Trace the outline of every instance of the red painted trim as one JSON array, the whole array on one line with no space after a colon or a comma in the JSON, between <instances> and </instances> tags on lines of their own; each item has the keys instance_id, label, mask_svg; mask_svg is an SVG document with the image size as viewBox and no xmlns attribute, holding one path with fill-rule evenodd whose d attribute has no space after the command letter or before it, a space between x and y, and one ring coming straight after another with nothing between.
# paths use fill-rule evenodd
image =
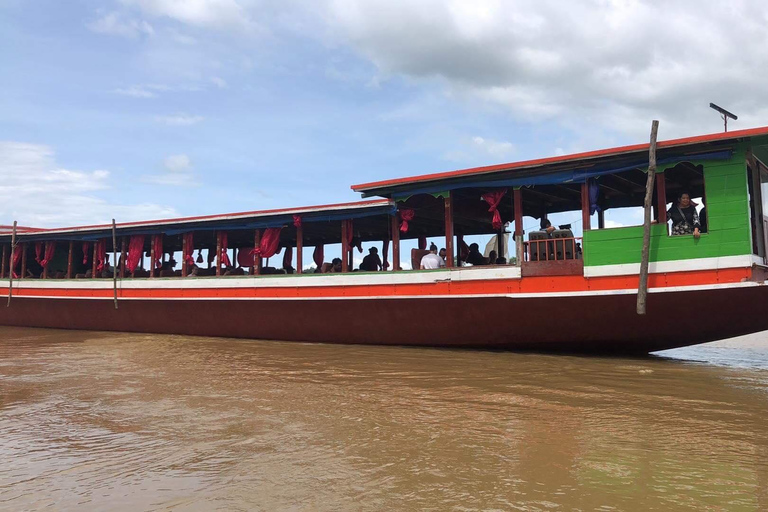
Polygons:
<instances>
[{"instance_id":1,"label":"red painted trim","mask_svg":"<svg viewBox=\"0 0 768 512\"><path fill-rule=\"evenodd\" d=\"M647 152L649 148L649 143L638 144L605 149L567 155L516 162L429 174L365 183L351 186L352 191L365 192L376 188L460 177L492 173L497 171L518 170L534 167L594 158L619 155L636 152ZM768 127L755 128L736 131L711 134L663 141L656 144L659 149L690 145L700 143L731 140L744 137L768 135Z\"/></svg>"}]
</instances>

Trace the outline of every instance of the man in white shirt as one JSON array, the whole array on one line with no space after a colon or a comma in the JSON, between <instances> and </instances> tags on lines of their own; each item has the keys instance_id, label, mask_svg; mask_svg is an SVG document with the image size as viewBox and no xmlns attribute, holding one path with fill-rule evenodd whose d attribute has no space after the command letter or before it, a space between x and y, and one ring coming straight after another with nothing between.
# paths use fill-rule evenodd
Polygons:
<instances>
[{"instance_id":1,"label":"man in white shirt","mask_svg":"<svg viewBox=\"0 0 768 512\"><path fill-rule=\"evenodd\" d=\"M423 257L420 263L420 267L422 270L433 269L438 269L445 266L445 262L437 253L437 245L431 244L430 248L430 252Z\"/></svg>"}]
</instances>

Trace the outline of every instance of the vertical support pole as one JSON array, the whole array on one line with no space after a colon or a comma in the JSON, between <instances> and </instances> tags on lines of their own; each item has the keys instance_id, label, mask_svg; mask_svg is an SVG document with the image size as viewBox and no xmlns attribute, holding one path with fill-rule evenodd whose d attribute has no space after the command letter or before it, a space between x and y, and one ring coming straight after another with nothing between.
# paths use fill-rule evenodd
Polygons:
<instances>
[{"instance_id":1,"label":"vertical support pole","mask_svg":"<svg viewBox=\"0 0 768 512\"><path fill-rule=\"evenodd\" d=\"M663 173L656 176L657 201L658 213L657 218L659 223L665 225L667 224L667 220L666 203L667 205L666 193L665 174Z\"/></svg>"},{"instance_id":2,"label":"vertical support pole","mask_svg":"<svg viewBox=\"0 0 768 512\"><path fill-rule=\"evenodd\" d=\"M598 213L598 228L600 229L604 229L605 225L604 210L601 209Z\"/></svg>"},{"instance_id":3,"label":"vertical support pole","mask_svg":"<svg viewBox=\"0 0 768 512\"><path fill-rule=\"evenodd\" d=\"M392 259L393 271L401 271L400 260L400 238L399 223L397 214L395 213L391 218L392 246Z\"/></svg>"},{"instance_id":4,"label":"vertical support pole","mask_svg":"<svg viewBox=\"0 0 768 512\"><path fill-rule=\"evenodd\" d=\"M7 307L10 307L12 297L13 289L13 274L15 270L13 262L15 250L17 245L16 238L17 225L17 221L14 221L12 231L12 236L10 256L9 288L9 292L7 304Z\"/></svg>"},{"instance_id":5,"label":"vertical support pole","mask_svg":"<svg viewBox=\"0 0 768 512\"><path fill-rule=\"evenodd\" d=\"M217 276L221 276L221 246L222 242L221 237L221 232L217 230L216 235L216 239L217 243L216 248L215 262L216 266L215 275Z\"/></svg>"},{"instance_id":6,"label":"vertical support pole","mask_svg":"<svg viewBox=\"0 0 768 512\"><path fill-rule=\"evenodd\" d=\"M48 277L48 265L47 265L43 267L42 278L43 279L47 279ZM46 241L44 245L44 251L47 252L48 244L51 243L56 243L54 242Z\"/></svg>"},{"instance_id":7,"label":"vertical support pole","mask_svg":"<svg viewBox=\"0 0 768 512\"><path fill-rule=\"evenodd\" d=\"M187 238L183 232L182 237L182 271L181 273L182 277L187 277L188 273L188 265L186 260L187 248L188 250L187 243Z\"/></svg>"},{"instance_id":8,"label":"vertical support pole","mask_svg":"<svg viewBox=\"0 0 768 512\"><path fill-rule=\"evenodd\" d=\"M154 234L150 238L150 248L149 277L154 279L155 271L155 253Z\"/></svg>"},{"instance_id":9,"label":"vertical support pole","mask_svg":"<svg viewBox=\"0 0 768 512\"><path fill-rule=\"evenodd\" d=\"M117 258L116 226L115 219L112 219L112 238L113 260L113 292L114 306L116 310L118 309L117 288L118 263Z\"/></svg>"},{"instance_id":10,"label":"vertical support pole","mask_svg":"<svg viewBox=\"0 0 768 512\"><path fill-rule=\"evenodd\" d=\"M504 238L505 230L503 226L498 232L497 235L497 259L504 257L505 252L504 249ZM494 262L489 262L490 265L495 265L497 261L492 261Z\"/></svg>"},{"instance_id":11,"label":"vertical support pole","mask_svg":"<svg viewBox=\"0 0 768 512\"><path fill-rule=\"evenodd\" d=\"M97 255L97 248L98 242L94 241L93 245L92 256L92 277L94 280L97 276L96 277Z\"/></svg>"},{"instance_id":12,"label":"vertical support pole","mask_svg":"<svg viewBox=\"0 0 768 512\"><path fill-rule=\"evenodd\" d=\"M341 259L342 261L342 273L345 273L349 271L349 246L347 236L348 238L348 224L346 220L342 220L341 225L342 251Z\"/></svg>"},{"instance_id":13,"label":"vertical support pole","mask_svg":"<svg viewBox=\"0 0 768 512\"><path fill-rule=\"evenodd\" d=\"M588 183L586 182L581 184L581 194L582 216L582 227L583 231L591 229L590 220L590 207L589 190Z\"/></svg>"},{"instance_id":14,"label":"vertical support pole","mask_svg":"<svg viewBox=\"0 0 768 512\"><path fill-rule=\"evenodd\" d=\"M636 310L638 315L646 315L646 304L648 285L648 274L650 242L651 214L651 207L656 167L656 157L657 135L659 122L655 119L652 123L649 152L649 163L644 204L644 223L643 240L641 261L638 290Z\"/></svg>"},{"instance_id":15,"label":"vertical support pole","mask_svg":"<svg viewBox=\"0 0 768 512\"><path fill-rule=\"evenodd\" d=\"M21 272L19 278L20 280L25 278L26 272L27 249L27 243L22 243L22 254L21 259L22 257L21 266Z\"/></svg>"},{"instance_id":16,"label":"vertical support pole","mask_svg":"<svg viewBox=\"0 0 768 512\"><path fill-rule=\"evenodd\" d=\"M516 254L516 265L519 266L522 264L524 250L523 237L524 233L523 226L523 213L522 188L517 188L513 190L514 210L514 220L515 228L514 232L515 236Z\"/></svg>"},{"instance_id":17,"label":"vertical support pole","mask_svg":"<svg viewBox=\"0 0 768 512\"><path fill-rule=\"evenodd\" d=\"M296 274L303 274L303 225L300 224L296 229L296 243L297 257L297 261Z\"/></svg>"},{"instance_id":18,"label":"vertical support pole","mask_svg":"<svg viewBox=\"0 0 768 512\"><path fill-rule=\"evenodd\" d=\"M454 226L453 211L454 207L453 202L453 195L452 191L448 191L448 196L444 198L445 236L446 260L446 267L451 268L455 266L454 257Z\"/></svg>"},{"instance_id":19,"label":"vertical support pole","mask_svg":"<svg viewBox=\"0 0 768 512\"><path fill-rule=\"evenodd\" d=\"M126 252L126 238L124 235L121 239L121 246L120 267L119 272L120 270L120 277L122 280L125 276Z\"/></svg>"},{"instance_id":20,"label":"vertical support pole","mask_svg":"<svg viewBox=\"0 0 768 512\"><path fill-rule=\"evenodd\" d=\"M69 243L68 253L67 266L67 273L66 275L67 279L72 279L73 261L74 241L71 240Z\"/></svg>"},{"instance_id":21,"label":"vertical support pole","mask_svg":"<svg viewBox=\"0 0 768 512\"><path fill-rule=\"evenodd\" d=\"M262 260L261 256L254 254L254 265L252 273L255 275L260 275L262 266ZM261 233L260 229L256 229L254 233L254 250L260 246Z\"/></svg>"},{"instance_id":22,"label":"vertical support pole","mask_svg":"<svg viewBox=\"0 0 768 512\"><path fill-rule=\"evenodd\" d=\"M5 274L8 255L8 246L4 245L3 244L2 261L0 271L0 278L4 279L5 278Z\"/></svg>"}]
</instances>

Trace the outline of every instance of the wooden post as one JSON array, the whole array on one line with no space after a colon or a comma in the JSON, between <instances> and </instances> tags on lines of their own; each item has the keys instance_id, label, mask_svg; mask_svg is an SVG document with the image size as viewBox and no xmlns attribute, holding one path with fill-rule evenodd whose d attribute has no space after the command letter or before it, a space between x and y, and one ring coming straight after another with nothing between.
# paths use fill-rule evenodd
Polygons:
<instances>
[{"instance_id":1,"label":"wooden post","mask_svg":"<svg viewBox=\"0 0 768 512\"><path fill-rule=\"evenodd\" d=\"M604 211L602 208L598 213L598 228L600 229L604 229L605 225Z\"/></svg>"},{"instance_id":2,"label":"wooden post","mask_svg":"<svg viewBox=\"0 0 768 512\"><path fill-rule=\"evenodd\" d=\"M582 227L583 231L589 230L591 227L590 222L590 207L589 190L588 183L586 182L581 184L582 221Z\"/></svg>"},{"instance_id":3,"label":"wooden post","mask_svg":"<svg viewBox=\"0 0 768 512\"><path fill-rule=\"evenodd\" d=\"M94 241L93 243L92 260L92 277L94 280L97 276L96 277L97 257L97 249L98 241Z\"/></svg>"},{"instance_id":4,"label":"wooden post","mask_svg":"<svg viewBox=\"0 0 768 512\"><path fill-rule=\"evenodd\" d=\"M303 274L303 225L299 225L296 229L296 241L297 259L297 263L296 274Z\"/></svg>"},{"instance_id":5,"label":"wooden post","mask_svg":"<svg viewBox=\"0 0 768 512\"><path fill-rule=\"evenodd\" d=\"M522 189L517 188L513 190L514 208L515 239L516 251L516 265L521 266L523 259L524 246L523 239L524 234L523 225L523 212Z\"/></svg>"},{"instance_id":6,"label":"wooden post","mask_svg":"<svg viewBox=\"0 0 768 512\"><path fill-rule=\"evenodd\" d=\"M41 275L42 279L47 279L48 275L47 269L47 265L45 266L43 266L42 277ZM46 241L44 245L44 251L47 252L47 248L49 243L52 243L48 241ZM43 259L45 258L43 255Z\"/></svg>"},{"instance_id":7,"label":"wooden post","mask_svg":"<svg viewBox=\"0 0 768 512\"><path fill-rule=\"evenodd\" d=\"M346 220L342 220L341 227L342 249L341 259L342 261L342 273L345 273L349 271L349 256L348 231L348 223Z\"/></svg>"},{"instance_id":8,"label":"wooden post","mask_svg":"<svg viewBox=\"0 0 768 512\"><path fill-rule=\"evenodd\" d=\"M503 226L501 227L497 234L497 259L504 257L505 252L504 249L504 238L505 230ZM494 262L489 262L490 265L495 265L497 261L492 261Z\"/></svg>"},{"instance_id":9,"label":"wooden post","mask_svg":"<svg viewBox=\"0 0 768 512\"><path fill-rule=\"evenodd\" d=\"M26 270L27 248L28 243L22 243L22 254L21 259L22 257L21 266L21 271L19 279L24 279L26 274Z\"/></svg>"},{"instance_id":10,"label":"wooden post","mask_svg":"<svg viewBox=\"0 0 768 512\"><path fill-rule=\"evenodd\" d=\"M444 208L445 230L446 265L447 268L451 268L455 266L454 257L454 241L453 196L452 192L450 190L447 197L444 197Z\"/></svg>"},{"instance_id":11,"label":"wooden post","mask_svg":"<svg viewBox=\"0 0 768 512\"><path fill-rule=\"evenodd\" d=\"M261 256L254 254L254 258L253 275L260 275L261 270L262 266L262 260ZM260 247L261 232L260 229L256 229L254 233L254 250Z\"/></svg>"},{"instance_id":12,"label":"wooden post","mask_svg":"<svg viewBox=\"0 0 768 512\"><path fill-rule=\"evenodd\" d=\"M149 274L149 278L154 278L155 270L155 252L154 235L150 235L150 251Z\"/></svg>"},{"instance_id":13,"label":"wooden post","mask_svg":"<svg viewBox=\"0 0 768 512\"><path fill-rule=\"evenodd\" d=\"M667 205L666 192L665 175L663 172L656 177L657 199L658 214L657 218L659 223L665 225L667 224L667 218L666 203Z\"/></svg>"},{"instance_id":14,"label":"wooden post","mask_svg":"<svg viewBox=\"0 0 768 512\"><path fill-rule=\"evenodd\" d=\"M13 263L14 255L17 243L16 241L17 221L14 221L12 231L12 235L10 257L9 289L8 301L7 302L7 307L10 307L13 289L13 274L15 269Z\"/></svg>"},{"instance_id":15,"label":"wooden post","mask_svg":"<svg viewBox=\"0 0 768 512\"><path fill-rule=\"evenodd\" d=\"M122 280L125 276L126 252L126 238L124 235L121 239L121 244L120 269L120 277Z\"/></svg>"},{"instance_id":16,"label":"wooden post","mask_svg":"<svg viewBox=\"0 0 768 512\"><path fill-rule=\"evenodd\" d=\"M72 279L73 261L74 240L73 242L72 239L69 243L68 255L67 264L67 279Z\"/></svg>"},{"instance_id":17,"label":"wooden post","mask_svg":"<svg viewBox=\"0 0 768 512\"><path fill-rule=\"evenodd\" d=\"M116 310L118 309L117 288L118 263L117 258L116 228L115 219L112 219L112 238L113 260L113 292L114 306Z\"/></svg>"},{"instance_id":18,"label":"wooden post","mask_svg":"<svg viewBox=\"0 0 768 512\"><path fill-rule=\"evenodd\" d=\"M2 261L0 271L0 278L4 279L5 278L5 274L8 254L8 246L4 245L3 244Z\"/></svg>"},{"instance_id":19,"label":"wooden post","mask_svg":"<svg viewBox=\"0 0 768 512\"><path fill-rule=\"evenodd\" d=\"M183 232L182 235L182 264L181 273L182 277L187 277L188 273L188 267L186 259L187 249L188 249L187 245L187 238Z\"/></svg>"},{"instance_id":20,"label":"wooden post","mask_svg":"<svg viewBox=\"0 0 768 512\"><path fill-rule=\"evenodd\" d=\"M401 271L400 260L400 238L399 223L397 214L396 213L391 217L392 245L392 259L393 271Z\"/></svg>"},{"instance_id":21,"label":"wooden post","mask_svg":"<svg viewBox=\"0 0 768 512\"><path fill-rule=\"evenodd\" d=\"M646 315L646 303L648 287L648 275L650 244L651 214L652 199L656 167L656 157L657 135L659 122L655 119L652 123L649 152L649 163L644 204L644 224L642 252L637 300L637 315Z\"/></svg>"},{"instance_id":22,"label":"wooden post","mask_svg":"<svg viewBox=\"0 0 768 512\"><path fill-rule=\"evenodd\" d=\"M221 246L222 242L221 237L221 232L217 230L216 236L217 240L216 251L216 255L215 259L216 267L215 275L220 277L221 273Z\"/></svg>"}]
</instances>

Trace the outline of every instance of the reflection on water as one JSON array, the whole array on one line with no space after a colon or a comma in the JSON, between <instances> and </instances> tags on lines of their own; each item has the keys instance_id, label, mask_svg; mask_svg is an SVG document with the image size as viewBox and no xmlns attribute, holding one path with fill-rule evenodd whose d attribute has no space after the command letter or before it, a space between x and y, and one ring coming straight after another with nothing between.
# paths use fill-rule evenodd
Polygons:
<instances>
[{"instance_id":1,"label":"reflection on water","mask_svg":"<svg viewBox=\"0 0 768 512\"><path fill-rule=\"evenodd\" d=\"M114 509L411 510L768 510L768 364L764 351L746 357L751 364L693 364L679 359L696 360L697 349L640 359L592 358L472 351L319 345L145 335L90 333L0 328L0 509Z\"/></svg>"}]
</instances>

